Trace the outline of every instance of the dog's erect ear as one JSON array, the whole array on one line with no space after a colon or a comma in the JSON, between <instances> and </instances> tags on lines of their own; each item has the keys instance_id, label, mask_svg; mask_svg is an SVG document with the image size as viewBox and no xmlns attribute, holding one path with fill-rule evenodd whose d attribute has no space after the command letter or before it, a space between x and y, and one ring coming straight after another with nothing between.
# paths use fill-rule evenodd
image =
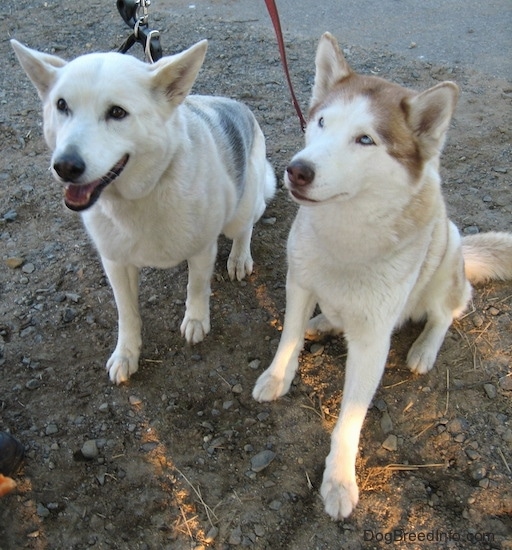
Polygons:
<instances>
[{"instance_id":1,"label":"dog's erect ear","mask_svg":"<svg viewBox=\"0 0 512 550\"><path fill-rule=\"evenodd\" d=\"M316 103L322 101L326 95L330 92L334 85L351 74L352 70L346 61L339 48L337 41L330 33L326 32L322 36L318 44L315 61L316 70L312 96L310 104L312 106Z\"/></svg>"},{"instance_id":2,"label":"dog's erect ear","mask_svg":"<svg viewBox=\"0 0 512 550\"><path fill-rule=\"evenodd\" d=\"M207 48L207 40L203 40L188 49L176 55L165 57L161 59L151 66L154 73L152 83L155 90L164 94L168 100L173 106L177 106L183 101L190 91L196 79L205 57Z\"/></svg>"},{"instance_id":3,"label":"dog's erect ear","mask_svg":"<svg viewBox=\"0 0 512 550\"><path fill-rule=\"evenodd\" d=\"M422 145L423 154L428 158L437 154L442 150L450 121L456 106L459 93L459 88L454 82L446 81L435 86L411 98L405 99L403 105L407 115L408 124Z\"/></svg>"},{"instance_id":4,"label":"dog's erect ear","mask_svg":"<svg viewBox=\"0 0 512 550\"><path fill-rule=\"evenodd\" d=\"M58 69L66 64L66 61L58 57L33 50L23 45L18 41L11 39L11 45L21 65L32 82L35 86L42 100L45 98L56 79Z\"/></svg>"}]
</instances>

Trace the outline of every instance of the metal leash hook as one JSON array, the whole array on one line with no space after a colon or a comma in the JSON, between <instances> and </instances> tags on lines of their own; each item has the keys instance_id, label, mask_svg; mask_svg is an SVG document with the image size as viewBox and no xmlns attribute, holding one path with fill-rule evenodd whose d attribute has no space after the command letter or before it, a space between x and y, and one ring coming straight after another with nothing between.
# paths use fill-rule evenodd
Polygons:
<instances>
[{"instance_id":1,"label":"metal leash hook","mask_svg":"<svg viewBox=\"0 0 512 550\"><path fill-rule=\"evenodd\" d=\"M160 36L158 30L150 30L148 26L149 15L148 14L148 8L150 4L150 0L117 0L116 4L119 12L125 23L133 29L133 33L117 51L125 53L132 47L135 42L139 42L143 47L145 54L146 60L152 63L156 61L162 57L162 50L160 42Z\"/></svg>"}]
</instances>

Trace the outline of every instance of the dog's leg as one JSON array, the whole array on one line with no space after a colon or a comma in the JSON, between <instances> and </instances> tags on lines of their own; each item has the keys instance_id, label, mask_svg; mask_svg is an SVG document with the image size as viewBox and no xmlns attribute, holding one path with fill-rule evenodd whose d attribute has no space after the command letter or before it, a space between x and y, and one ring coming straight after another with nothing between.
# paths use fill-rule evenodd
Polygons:
<instances>
[{"instance_id":1,"label":"dog's leg","mask_svg":"<svg viewBox=\"0 0 512 550\"><path fill-rule=\"evenodd\" d=\"M340 415L332 435L330 452L326 460L326 466L321 487L321 494L323 498L326 512L336 520L349 516L358 501L358 490L355 473L355 465L361 428L370 403L381 379L389 350L391 329L382 328L355 338L347 338L348 348L345 381Z\"/></svg>"},{"instance_id":2,"label":"dog's leg","mask_svg":"<svg viewBox=\"0 0 512 550\"><path fill-rule=\"evenodd\" d=\"M407 364L410 370L415 373L423 374L431 370L434 365L436 358L444 340L446 333L451 325L453 320L451 310L447 310L444 307L445 311L429 312L426 324L421 334L413 344L410 349L407 356Z\"/></svg>"},{"instance_id":3,"label":"dog's leg","mask_svg":"<svg viewBox=\"0 0 512 550\"><path fill-rule=\"evenodd\" d=\"M252 225L242 231L234 238L227 264L228 273L231 280L236 279L240 281L253 272L253 260L251 254L250 246L253 228Z\"/></svg>"},{"instance_id":4,"label":"dog's leg","mask_svg":"<svg viewBox=\"0 0 512 550\"><path fill-rule=\"evenodd\" d=\"M116 347L106 366L111 381L119 384L128 380L131 375L137 371L141 345L141 322L138 303L138 293L139 271L137 267L130 265L124 265L102 258L103 266L112 287L118 312L118 339Z\"/></svg>"},{"instance_id":5,"label":"dog's leg","mask_svg":"<svg viewBox=\"0 0 512 550\"><path fill-rule=\"evenodd\" d=\"M257 381L252 394L255 400L262 402L274 400L287 393L298 367L298 356L303 346L305 329L307 321L311 315L315 306L315 296L311 293L292 281L288 274L286 289L286 310L283 331L276 354L269 368L261 374Z\"/></svg>"},{"instance_id":6,"label":"dog's leg","mask_svg":"<svg viewBox=\"0 0 512 550\"><path fill-rule=\"evenodd\" d=\"M189 272L188 277L186 309L185 315L181 325L181 333L185 338L189 344L194 344L203 340L210 330L210 308L209 304L211 291L211 278L213 273L215 261L217 253L217 243L215 242L198 254L188 259L188 268Z\"/></svg>"}]
</instances>

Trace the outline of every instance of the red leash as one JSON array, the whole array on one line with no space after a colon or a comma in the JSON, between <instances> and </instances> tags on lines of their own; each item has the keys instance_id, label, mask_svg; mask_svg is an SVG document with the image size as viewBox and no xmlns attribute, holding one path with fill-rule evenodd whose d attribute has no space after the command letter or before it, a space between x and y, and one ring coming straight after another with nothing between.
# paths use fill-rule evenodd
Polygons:
<instances>
[{"instance_id":1,"label":"red leash","mask_svg":"<svg viewBox=\"0 0 512 550\"><path fill-rule=\"evenodd\" d=\"M302 131L304 132L307 124L301 110L295 95L288 68L280 21L276 5L274 0L265 0L266 5L274 28L277 39L280 54L283 67L288 84L293 104L300 122Z\"/></svg>"}]
</instances>

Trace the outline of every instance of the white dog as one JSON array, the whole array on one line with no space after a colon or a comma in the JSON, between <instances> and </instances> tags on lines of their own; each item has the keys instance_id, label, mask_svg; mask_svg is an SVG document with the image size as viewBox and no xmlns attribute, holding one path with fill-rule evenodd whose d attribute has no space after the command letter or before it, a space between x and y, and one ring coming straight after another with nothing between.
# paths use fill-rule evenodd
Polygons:
<instances>
[{"instance_id":1,"label":"white dog","mask_svg":"<svg viewBox=\"0 0 512 550\"><path fill-rule=\"evenodd\" d=\"M189 274L185 316L180 330L189 343L200 342L210 330L210 282L216 257L218 236L222 233L234 240L227 265L230 278L240 280L252 272L253 264L250 248L253 225L261 216L275 189L275 177L266 157L264 137L252 113L244 105L225 98L188 95L205 57L207 44L204 40L182 53L164 58L151 65L118 53L98 53L82 56L68 63L57 57L30 50L12 39L12 45L22 66L36 87L44 105L44 132L47 143L53 152L51 164L53 175L64 187L65 203L71 210L82 211L83 221L99 252L114 293L119 317L117 345L107 364L110 379L117 384L125 381L137 370L141 344L141 322L138 305L139 268L146 266L168 268L188 260Z\"/></svg>"},{"instance_id":2,"label":"white dog","mask_svg":"<svg viewBox=\"0 0 512 550\"><path fill-rule=\"evenodd\" d=\"M439 157L458 95L457 85L446 81L420 94L373 76L358 75L350 69L333 37L327 33L320 40L316 57L316 71L304 149L295 155L285 173L285 183L293 199L300 205L288 239L287 307L281 340L273 363L258 379L252 394L257 401L273 401L287 392L296 373L305 330L343 332L348 346L345 383L340 415L332 436L331 451L327 458L321 491L327 513L337 520L350 514L359 500L354 467L362 424L385 367L393 329L408 319L427 321L423 331L408 353L407 363L412 372L425 373L431 369L452 319L462 313L471 295L470 281L512 278L512 233L490 233L461 238L456 227L448 220L440 186ZM307 323L317 303L322 313Z\"/></svg>"}]
</instances>

